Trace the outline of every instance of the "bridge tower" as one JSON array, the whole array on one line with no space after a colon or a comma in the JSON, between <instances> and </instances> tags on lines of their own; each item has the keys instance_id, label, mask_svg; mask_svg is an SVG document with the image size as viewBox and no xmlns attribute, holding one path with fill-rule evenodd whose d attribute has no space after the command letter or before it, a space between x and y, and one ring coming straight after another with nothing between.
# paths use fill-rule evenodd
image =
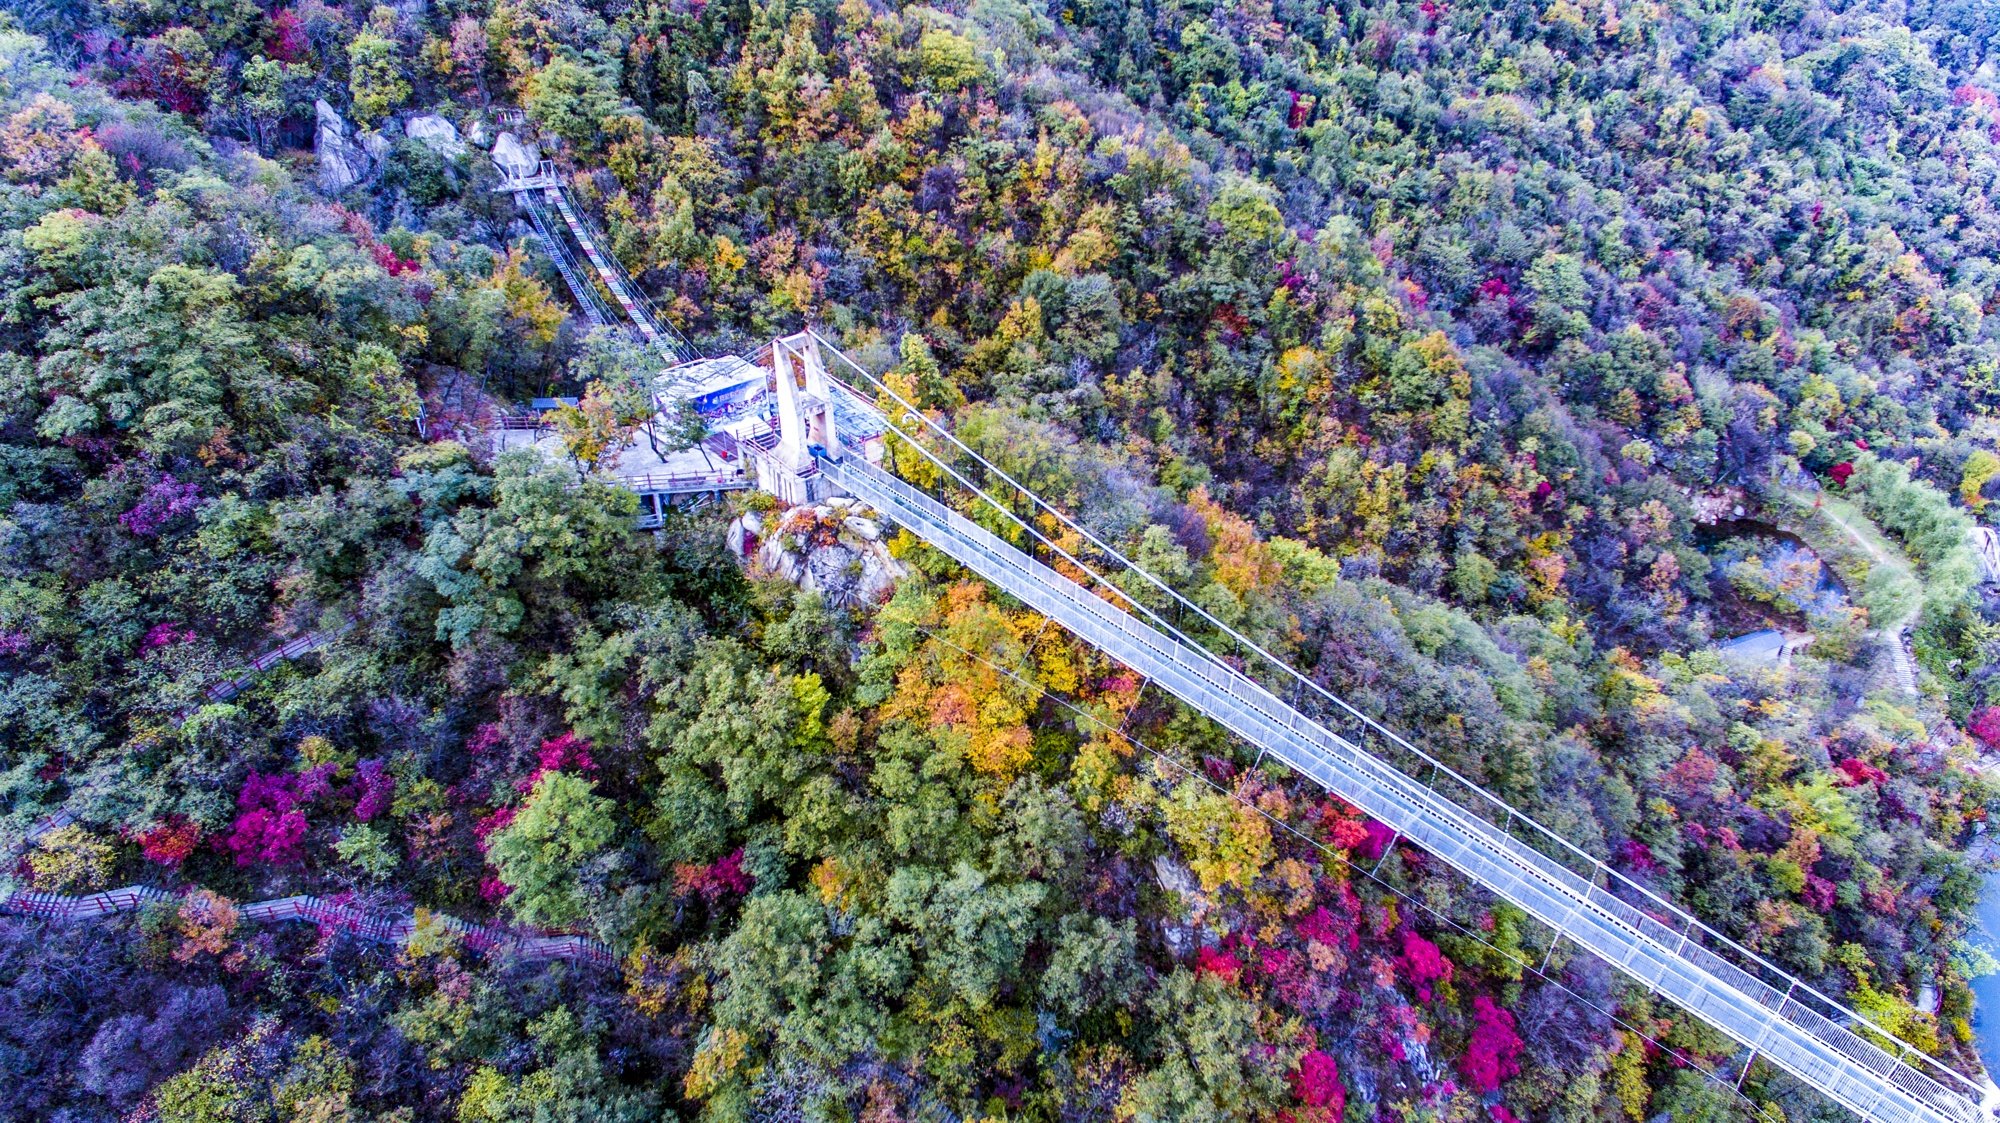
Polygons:
<instances>
[{"instance_id":1,"label":"bridge tower","mask_svg":"<svg viewBox=\"0 0 2000 1123\"><path fill-rule=\"evenodd\" d=\"M807 331L775 340L771 347L771 375L777 425L777 441L768 454L756 458L758 486L789 504L812 503L836 491L820 472L814 451L838 455L840 437L833 400L834 396L817 339Z\"/></svg>"},{"instance_id":2,"label":"bridge tower","mask_svg":"<svg viewBox=\"0 0 2000 1123\"><path fill-rule=\"evenodd\" d=\"M836 422L832 403L833 397L817 340L807 332L775 340L772 351L780 430L779 452L785 463L798 470L813 467L812 447L832 452L838 448Z\"/></svg>"}]
</instances>

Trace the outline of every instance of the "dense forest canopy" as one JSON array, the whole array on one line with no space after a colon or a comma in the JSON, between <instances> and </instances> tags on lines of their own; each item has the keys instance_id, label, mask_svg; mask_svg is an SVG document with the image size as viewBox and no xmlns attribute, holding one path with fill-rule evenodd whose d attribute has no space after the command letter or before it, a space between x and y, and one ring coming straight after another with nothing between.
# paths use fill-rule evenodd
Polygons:
<instances>
[{"instance_id":1,"label":"dense forest canopy","mask_svg":"<svg viewBox=\"0 0 2000 1123\"><path fill-rule=\"evenodd\" d=\"M814 324L962 439L1210 611L1609 863L1949 1064L1973 1072L1967 933L1978 880L1966 851L1995 797L1980 760L2000 747L2000 631L1967 535L2000 521L1999 8L1990 3L1653 2L1241 4L672 0L28 0L0 20L0 888L71 894L145 883L173 899L94 924L0 917L0 1117L75 1120L965 1119L1599 1121L1842 1118L1838 1109L1546 931L914 540L887 542L909 573L878 603L845 603L745 567L723 545L742 511L801 551L842 529L753 497L635 532L636 498L588 470L640 413L630 388L659 358L583 317L486 155L502 128L537 139L645 294L710 355ZM243 919L244 903L305 893L418 923L406 944ZM568 460L491 452L492 414L550 393L583 399L561 419ZM483 954L439 917L601 939L613 964ZM1759 627L1794 637L1776 666L1733 657L1718 643ZM246 675L252 658L304 636L312 650Z\"/></svg>"}]
</instances>

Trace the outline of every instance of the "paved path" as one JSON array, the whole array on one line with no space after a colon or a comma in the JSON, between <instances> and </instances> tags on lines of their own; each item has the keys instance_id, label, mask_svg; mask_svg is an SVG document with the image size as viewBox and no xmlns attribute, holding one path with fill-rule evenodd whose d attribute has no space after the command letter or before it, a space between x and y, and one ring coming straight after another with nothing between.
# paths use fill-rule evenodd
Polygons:
<instances>
[{"instance_id":1,"label":"paved path","mask_svg":"<svg viewBox=\"0 0 2000 1123\"><path fill-rule=\"evenodd\" d=\"M1915 664L1908 645L1908 633L1921 607L1920 599L1901 620L1879 622L1874 632L1888 644L1893 679L1905 697L1914 698L1920 696ZM1901 573L1921 588L1921 583L1905 558L1881 549L1870 536L1862 533L1828 508L1822 506L1817 509L1818 515L1839 529L1868 555L1872 564L1884 566Z\"/></svg>"},{"instance_id":2,"label":"paved path","mask_svg":"<svg viewBox=\"0 0 2000 1123\"><path fill-rule=\"evenodd\" d=\"M1805 513L1799 521L1821 519L1837 529L1868 556L1872 566L1883 566L1899 574L1921 591L1922 583L1907 559L1898 552L1883 549L1874 538L1835 513L1834 509L1820 501L1823 496L1788 489L1784 494L1793 506ZM1914 699L1921 696L1916 666L1908 644L1908 634L1921 607L1921 597L1899 621L1870 621L1876 625L1869 632L1888 648L1891 678L1904 697ZM1772 513L1782 518L1787 514L1783 505L1776 505ZM1849 597L1858 597L1860 589L1848 589Z\"/></svg>"}]
</instances>

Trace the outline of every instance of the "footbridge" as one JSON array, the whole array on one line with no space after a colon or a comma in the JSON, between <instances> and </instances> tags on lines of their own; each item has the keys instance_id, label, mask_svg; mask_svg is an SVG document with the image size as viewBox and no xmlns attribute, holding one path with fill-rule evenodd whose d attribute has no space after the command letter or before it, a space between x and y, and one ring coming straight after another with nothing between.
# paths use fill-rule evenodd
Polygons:
<instances>
[{"instance_id":1,"label":"footbridge","mask_svg":"<svg viewBox=\"0 0 2000 1123\"><path fill-rule=\"evenodd\" d=\"M1390 827L1401 841L1420 847L1661 997L1668 999L1863 1118L1881 1123L1983 1123L1982 1086L1895 1039L1887 1031L1603 863L1354 707L1142 568L981 456L878 378L811 330L776 341L747 360L761 372L763 394L736 411L754 422L745 441L758 486L793 504L845 492L1257 748ZM608 260L567 198L561 216L592 262ZM883 467L891 459L941 482L935 492L920 490ZM546 170L520 194L549 190Z\"/></svg>"},{"instance_id":2,"label":"footbridge","mask_svg":"<svg viewBox=\"0 0 2000 1123\"><path fill-rule=\"evenodd\" d=\"M1394 829L1399 839L1420 847L1661 996L1667 998L1866 1119L1890 1123L1969 1123L1984 1118L1981 1086L1895 1039L1884 1030L1594 858L1347 703L1144 570L967 447L900 395L812 332L784 342L805 362L837 362L855 385L821 374L836 394L861 402L863 385L899 419L876 416L900 456L921 457L949 485L933 496L896 477L877 463L873 447L833 438L809 449L822 478L1165 690L1260 750ZM1212 639L1199 641L1181 628L1189 620ZM945 500L957 497L978 521Z\"/></svg>"}]
</instances>

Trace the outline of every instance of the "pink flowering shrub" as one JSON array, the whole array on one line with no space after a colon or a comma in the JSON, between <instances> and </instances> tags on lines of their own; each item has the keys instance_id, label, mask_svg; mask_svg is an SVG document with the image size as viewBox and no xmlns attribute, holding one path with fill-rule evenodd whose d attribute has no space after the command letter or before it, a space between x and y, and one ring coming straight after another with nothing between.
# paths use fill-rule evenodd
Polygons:
<instances>
[{"instance_id":1,"label":"pink flowering shrub","mask_svg":"<svg viewBox=\"0 0 2000 1123\"><path fill-rule=\"evenodd\" d=\"M1515 1031L1515 1017L1483 994L1474 999L1473 1030L1461 1068L1470 1086L1482 1095L1496 1091L1501 1082L1519 1072L1519 1056L1524 1043Z\"/></svg>"}]
</instances>

